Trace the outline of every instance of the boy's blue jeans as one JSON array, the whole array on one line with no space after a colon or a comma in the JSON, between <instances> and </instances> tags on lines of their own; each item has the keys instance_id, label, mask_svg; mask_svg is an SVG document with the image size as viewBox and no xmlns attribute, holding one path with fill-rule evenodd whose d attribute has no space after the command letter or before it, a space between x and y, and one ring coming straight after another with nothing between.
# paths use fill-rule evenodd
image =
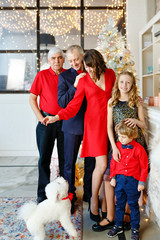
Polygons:
<instances>
[{"instance_id":1,"label":"boy's blue jeans","mask_svg":"<svg viewBox=\"0 0 160 240\"><path fill-rule=\"evenodd\" d=\"M138 180L131 176L119 175L117 175L116 178L116 185L115 189L116 201L116 210L115 221L117 226L122 226L123 224L123 219L125 211L126 202L128 202L129 207L131 212L131 228L139 229L140 225L139 226L140 220L140 216L138 200L140 196L140 192L138 192Z\"/></svg>"}]
</instances>

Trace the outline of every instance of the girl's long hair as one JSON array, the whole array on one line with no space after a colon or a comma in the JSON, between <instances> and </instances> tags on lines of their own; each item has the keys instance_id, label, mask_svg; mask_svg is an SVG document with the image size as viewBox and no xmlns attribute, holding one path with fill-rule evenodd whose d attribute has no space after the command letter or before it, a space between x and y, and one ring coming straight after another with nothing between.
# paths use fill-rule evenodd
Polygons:
<instances>
[{"instance_id":1,"label":"girl's long hair","mask_svg":"<svg viewBox=\"0 0 160 240\"><path fill-rule=\"evenodd\" d=\"M118 87L119 80L120 76L125 75L127 75L131 77L132 79L132 86L128 94L129 99L128 103L129 107L133 108L136 104L137 107L139 104L140 97L139 97L138 93L138 89L136 83L136 79L132 72L126 71L122 71L118 76L116 79L112 92L112 101L111 105L113 106L117 105L118 102L120 97L120 91Z\"/></svg>"},{"instance_id":2,"label":"girl's long hair","mask_svg":"<svg viewBox=\"0 0 160 240\"><path fill-rule=\"evenodd\" d=\"M106 67L104 59L101 53L94 49L91 49L87 51L84 56L83 60L87 66L92 67L94 70L94 78L99 80L102 73L104 73L106 69Z\"/></svg>"}]
</instances>

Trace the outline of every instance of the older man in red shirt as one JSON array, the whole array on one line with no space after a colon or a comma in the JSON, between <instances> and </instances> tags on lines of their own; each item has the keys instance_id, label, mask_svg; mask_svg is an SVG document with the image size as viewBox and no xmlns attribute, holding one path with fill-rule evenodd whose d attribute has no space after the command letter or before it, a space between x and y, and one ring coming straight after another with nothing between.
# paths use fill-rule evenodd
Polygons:
<instances>
[{"instance_id":1,"label":"older man in red shirt","mask_svg":"<svg viewBox=\"0 0 160 240\"><path fill-rule=\"evenodd\" d=\"M38 147L40 157L39 158L38 167L39 175L38 179L37 202L39 203L46 199L45 190L46 185L50 182L50 165L51 157L54 145L55 139L57 139L57 144L59 164L60 176L64 176L64 138L63 133L61 130L62 121L58 122L48 125L47 127L42 124L41 123L44 117L48 115L56 115L61 108L58 104L57 96L58 82L58 76L61 72L65 71L63 68L64 58L62 50L56 47L50 49L48 56L48 62L51 68L38 72L31 87L30 92L31 92L29 100L30 105L38 120L39 121L36 130L37 145ZM39 105L38 102L38 95L39 97Z\"/></svg>"}]
</instances>

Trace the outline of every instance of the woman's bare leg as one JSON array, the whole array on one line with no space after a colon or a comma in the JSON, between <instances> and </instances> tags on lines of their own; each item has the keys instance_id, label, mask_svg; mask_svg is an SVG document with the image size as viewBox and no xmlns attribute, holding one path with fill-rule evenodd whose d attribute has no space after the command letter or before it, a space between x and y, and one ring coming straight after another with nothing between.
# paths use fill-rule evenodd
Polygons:
<instances>
[{"instance_id":1,"label":"woman's bare leg","mask_svg":"<svg viewBox=\"0 0 160 240\"><path fill-rule=\"evenodd\" d=\"M100 194L99 198L101 207L101 211L105 213L107 212L107 205L105 196L104 181L102 181L101 189L100 190Z\"/></svg>"},{"instance_id":2,"label":"woman's bare leg","mask_svg":"<svg viewBox=\"0 0 160 240\"><path fill-rule=\"evenodd\" d=\"M105 189L105 195L107 206L107 217L111 223L114 220L115 216L115 201L114 188L111 186L109 181L104 181ZM100 222L100 226L101 224L102 226L107 224L110 223L106 220L108 219L104 219Z\"/></svg>"},{"instance_id":3,"label":"woman's bare leg","mask_svg":"<svg viewBox=\"0 0 160 240\"><path fill-rule=\"evenodd\" d=\"M107 156L105 155L97 157L96 156L96 161L95 168L92 175L92 193L90 209L92 213L93 214L97 215L98 213L98 196L100 188L100 187L102 183L103 176L107 166Z\"/></svg>"}]
</instances>

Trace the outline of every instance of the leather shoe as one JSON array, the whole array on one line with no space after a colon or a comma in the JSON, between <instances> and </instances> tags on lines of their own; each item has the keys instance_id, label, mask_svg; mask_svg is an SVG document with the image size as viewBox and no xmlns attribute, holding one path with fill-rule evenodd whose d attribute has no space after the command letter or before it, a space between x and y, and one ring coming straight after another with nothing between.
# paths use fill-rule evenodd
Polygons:
<instances>
[{"instance_id":1,"label":"leather shoe","mask_svg":"<svg viewBox=\"0 0 160 240\"><path fill-rule=\"evenodd\" d=\"M91 212L91 209L90 211L90 219L96 222L99 222L100 220L100 215L98 214L96 215Z\"/></svg>"},{"instance_id":2,"label":"leather shoe","mask_svg":"<svg viewBox=\"0 0 160 240\"><path fill-rule=\"evenodd\" d=\"M46 197L38 197L37 200L37 204L41 203L42 202L48 198Z\"/></svg>"},{"instance_id":3,"label":"leather shoe","mask_svg":"<svg viewBox=\"0 0 160 240\"><path fill-rule=\"evenodd\" d=\"M100 225L99 223L95 224L92 226L92 230L96 232L101 232L105 230L109 229L113 227L115 223L114 221L111 222L107 217L106 219L109 223L105 225Z\"/></svg>"}]
</instances>

